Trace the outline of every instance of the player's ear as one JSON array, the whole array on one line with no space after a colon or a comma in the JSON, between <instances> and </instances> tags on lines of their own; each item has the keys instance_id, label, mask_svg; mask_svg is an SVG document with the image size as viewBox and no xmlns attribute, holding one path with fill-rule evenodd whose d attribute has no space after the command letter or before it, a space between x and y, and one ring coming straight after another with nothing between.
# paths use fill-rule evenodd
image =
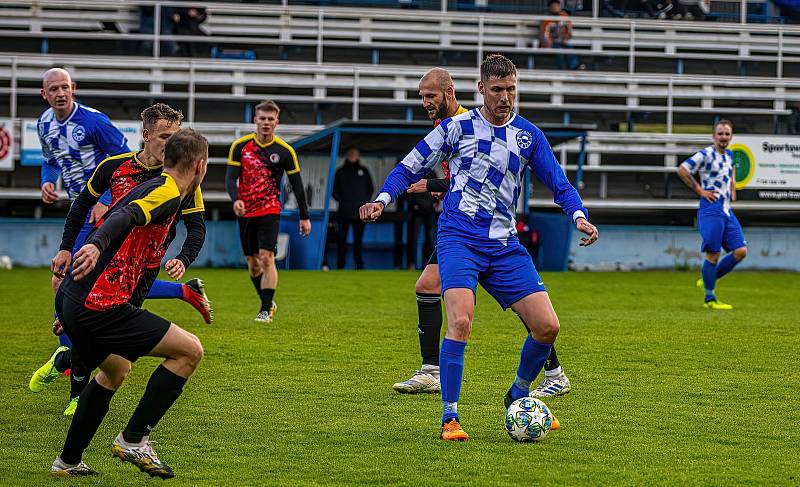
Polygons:
<instances>
[{"instance_id":1,"label":"player's ear","mask_svg":"<svg viewBox=\"0 0 800 487\"><path fill-rule=\"evenodd\" d=\"M142 139L144 142L148 142L150 134L148 129L147 128L143 128L142 133Z\"/></svg>"},{"instance_id":2,"label":"player's ear","mask_svg":"<svg viewBox=\"0 0 800 487\"><path fill-rule=\"evenodd\" d=\"M47 100L46 94L44 88L42 88L41 90L40 88L40 93L41 97L45 100Z\"/></svg>"},{"instance_id":3,"label":"player's ear","mask_svg":"<svg viewBox=\"0 0 800 487\"><path fill-rule=\"evenodd\" d=\"M478 89L480 94L483 95L484 93L484 85L481 79L478 82Z\"/></svg>"}]
</instances>

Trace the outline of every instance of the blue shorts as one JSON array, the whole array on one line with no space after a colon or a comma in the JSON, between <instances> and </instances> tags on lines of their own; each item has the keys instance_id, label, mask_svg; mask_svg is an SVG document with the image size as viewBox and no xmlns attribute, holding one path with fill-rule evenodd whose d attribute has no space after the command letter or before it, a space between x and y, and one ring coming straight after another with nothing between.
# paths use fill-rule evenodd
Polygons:
<instances>
[{"instance_id":1,"label":"blue shorts","mask_svg":"<svg viewBox=\"0 0 800 487\"><path fill-rule=\"evenodd\" d=\"M698 225L702 240L701 251L706 252L719 253L723 248L728 252L747 245L743 234L742 227L731 209L729 216L721 212L698 212Z\"/></svg>"},{"instance_id":2,"label":"blue shorts","mask_svg":"<svg viewBox=\"0 0 800 487\"><path fill-rule=\"evenodd\" d=\"M503 245L499 242L477 246L475 243L460 239L447 237L439 239L437 248L438 252L439 269L442 285L442 293L451 288L467 288L475 292L478 283L505 309L526 296L546 290L527 250L515 239L509 239L508 245Z\"/></svg>"}]
</instances>

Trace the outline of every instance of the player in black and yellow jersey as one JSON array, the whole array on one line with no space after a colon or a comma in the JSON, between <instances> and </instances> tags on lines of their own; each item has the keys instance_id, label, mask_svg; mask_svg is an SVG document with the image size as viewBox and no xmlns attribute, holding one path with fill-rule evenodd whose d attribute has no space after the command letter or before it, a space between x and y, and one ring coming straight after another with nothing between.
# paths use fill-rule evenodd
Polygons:
<instances>
[{"instance_id":1,"label":"player in black and yellow jersey","mask_svg":"<svg viewBox=\"0 0 800 487\"><path fill-rule=\"evenodd\" d=\"M112 206L137 185L159 176L163 170L164 148L167 139L179 129L183 116L181 112L161 103L157 103L144 110L142 114L144 149L107 158L98 165L83 190L75 200L66 221L60 250L54 258L52 268L55 275L62 275L69 266L76 240L88 213L106 191L110 192ZM208 324L212 319L212 309L204 290L204 283L199 279L192 279L183 284L156 280L163 252L161 256L156 256L144 276L152 285L147 296L137 296L133 303L140 306L145 298L153 299L174 298L182 299L197 309ZM186 268L194 261L203 245L206 233L202 195L198 187L192 205L182 210L180 217L186 227L187 235L180 253L166 264L165 268L170 276L177 280L182 278ZM30 389L39 392L72 366L70 349L61 346L47 362L34 372L29 385ZM72 370L69 406L64 415L73 415L80 395L88 380L90 371ZM164 253L177 232L174 224L164 248Z\"/></svg>"},{"instance_id":2,"label":"player in black and yellow jersey","mask_svg":"<svg viewBox=\"0 0 800 487\"><path fill-rule=\"evenodd\" d=\"M297 156L293 148L274 133L279 121L280 108L274 101L266 101L256 105L254 120L256 131L235 141L230 148L226 181L226 188L233 202L233 210L238 217L241 245L246 258L251 279L261 299L261 307L255 321L271 322L277 308L274 298L278 277L275 261L281 209L280 195L281 179L286 173L294 192L300 215L299 232L302 237L310 234L311 226Z\"/></svg>"},{"instance_id":3,"label":"player in black and yellow jersey","mask_svg":"<svg viewBox=\"0 0 800 487\"><path fill-rule=\"evenodd\" d=\"M163 174L133 188L111 207L100 223L88 236L85 244L77 253L56 297L56 308L59 320L73 341L73 358L89 370L99 367L100 371L89 383L81 396L61 453L54 461L50 474L57 476L93 475L97 473L82 461L82 455L108 411L111 399L129 372L132 362L145 355L166 358L154 372L138 405L126 427L113 442L112 451L115 456L132 463L148 474L165 478L175 477L172 469L158 458L149 441L150 432L180 395L184 385L197 367L204 353L198 338L165 319L130 303L135 296L146 294L149 283L143 277L160 253L174 221L181 210L193 204L194 194L206 173L208 154L208 140L190 129L181 129L166 141Z\"/></svg>"}]
</instances>

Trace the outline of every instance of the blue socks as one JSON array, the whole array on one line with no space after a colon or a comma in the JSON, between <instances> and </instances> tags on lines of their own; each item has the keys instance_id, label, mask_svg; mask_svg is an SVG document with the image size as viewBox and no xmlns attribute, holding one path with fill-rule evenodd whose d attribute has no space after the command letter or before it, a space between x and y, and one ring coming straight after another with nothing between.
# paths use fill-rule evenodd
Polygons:
<instances>
[{"instance_id":1,"label":"blue socks","mask_svg":"<svg viewBox=\"0 0 800 487\"><path fill-rule=\"evenodd\" d=\"M183 291L182 284L160 280L155 280L147 296L147 299L169 299L176 298L181 299L183 296Z\"/></svg>"},{"instance_id":2,"label":"blue socks","mask_svg":"<svg viewBox=\"0 0 800 487\"><path fill-rule=\"evenodd\" d=\"M708 260L704 260L702 268L702 277L706 296L705 297L705 302L711 301L716 299L714 292L717 275L717 266L709 261Z\"/></svg>"},{"instance_id":3,"label":"blue socks","mask_svg":"<svg viewBox=\"0 0 800 487\"><path fill-rule=\"evenodd\" d=\"M526 338L523 345L520 356L520 361L515 380L511 387L510 393L513 400L515 400L529 395L531 383L541 370L550 353L553 344L539 342L529 333Z\"/></svg>"},{"instance_id":4,"label":"blue socks","mask_svg":"<svg viewBox=\"0 0 800 487\"><path fill-rule=\"evenodd\" d=\"M454 418L460 421L457 411L457 402L460 396L464 366L464 354L466 343L446 338L442 342L439 361L440 367L440 380L443 406L442 423L446 423Z\"/></svg>"},{"instance_id":5,"label":"blue socks","mask_svg":"<svg viewBox=\"0 0 800 487\"><path fill-rule=\"evenodd\" d=\"M732 252L724 256L718 263L716 267L716 280L721 278L732 270L740 261L736 260Z\"/></svg>"}]
</instances>

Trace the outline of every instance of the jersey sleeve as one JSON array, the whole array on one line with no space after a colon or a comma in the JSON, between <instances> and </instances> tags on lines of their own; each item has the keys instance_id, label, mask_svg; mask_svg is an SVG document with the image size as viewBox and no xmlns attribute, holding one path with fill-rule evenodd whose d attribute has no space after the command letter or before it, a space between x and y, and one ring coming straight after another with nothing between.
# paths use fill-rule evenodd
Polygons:
<instances>
[{"instance_id":1,"label":"jersey sleeve","mask_svg":"<svg viewBox=\"0 0 800 487\"><path fill-rule=\"evenodd\" d=\"M287 143L282 140L279 140L280 145L285 148L288 153L289 157L284 158L283 166L286 171L287 175L295 174L300 172L300 168L297 155L294 149Z\"/></svg>"},{"instance_id":2,"label":"jersey sleeve","mask_svg":"<svg viewBox=\"0 0 800 487\"><path fill-rule=\"evenodd\" d=\"M194 213L205 212L204 202L201 190L199 186L198 187L191 198L187 198L181 205L181 214L186 215Z\"/></svg>"},{"instance_id":3,"label":"jersey sleeve","mask_svg":"<svg viewBox=\"0 0 800 487\"><path fill-rule=\"evenodd\" d=\"M110 189L112 176L122 162L125 160L123 159L106 158L96 167L86 185L86 189L94 196L98 198Z\"/></svg>"},{"instance_id":4,"label":"jersey sleeve","mask_svg":"<svg viewBox=\"0 0 800 487\"><path fill-rule=\"evenodd\" d=\"M699 169L706 160L706 149L703 149L684 161L681 166L687 169L692 175L696 174Z\"/></svg>"},{"instance_id":5,"label":"jersey sleeve","mask_svg":"<svg viewBox=\"0 0 800 487\"><path fill-rule=\"evenodd\" d=\"M388 205L407 190L410 185L420 180L439 163L450 158L458 136L458 124L449 118L443 121L422 140L414 148L388 175L380 191L376 200Z\"/></svg>"},{"instance_id":6,"label":"jersey sleeve","mask_svg":"<svg viewBox=\"0 0 800 487\"><path fill-rule=\"evenodd\" d=\"M110 120L105 114L100 113L95 117L94 134L95 142L97 147L108 156L113 156L125 153L130 152L126 137L122 133Z\"/></svg>"},{"instance_id":7,"label":"jersey sleeve","mask_svg":"<svg viewBox=\"0 0 800 487\"><path fill-rule=\"evenodd\" d=\"M164 221L178 212L181 202L180 193L174 181L169 176L163 184L155 188L147 194L131 202L128 206L133 209L136 216L135 224L141 226L153 223L159 223Z\"/></svg>"},{"instance_id":8,"label":"jersey sleeve","mask_svg":"<svg viewBox=\"0 0 800 487\"><path fill-rule=\"evenodd\" d=\"M538 128L534 133L534 146L529 167L539 180L549 188L553 195L554 201L574 222L580 217L587 218L588 212L584 207L581 199L577 191L568 180L556 158L544 134Z\"/></svg>"},{"instance_id":9,"label":"jersey sleeve","mask_svg":"<svg viewBox=\"0 0 800 487\"><path fill-rule=\"evenodd\" d=\"M232 144L229 150L227 165L231 166L240 167L242 164L242 156L243 148L246 143L246 141L239 139Z\"/></svg>"}]
</instances>

